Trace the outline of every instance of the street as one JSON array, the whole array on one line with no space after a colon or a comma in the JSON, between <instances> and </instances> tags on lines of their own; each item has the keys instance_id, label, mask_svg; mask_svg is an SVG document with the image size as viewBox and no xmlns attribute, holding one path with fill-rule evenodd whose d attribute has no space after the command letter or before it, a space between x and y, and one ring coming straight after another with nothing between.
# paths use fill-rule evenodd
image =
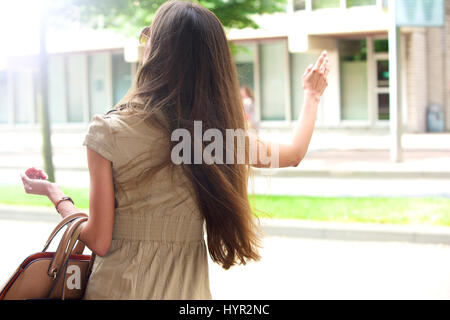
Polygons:
<instances>
[{"instance_id":1,"label":"street","mask_svg":"<svg viewBox=\"0 0 450 320\"><path fill-rule=\"evenodd\" d=\"M264 240L264 248L261 252L263 258L260 262L233 268L229 271L225 271L210 262L211 291L214 299L339 299L450 299L450 246L386 242L382 243L370 242L332 241L277 237L269 237ZM0 283L4 283L26 256L40 250L56 222L32 222L2 219L0 223L0 240L3 259L0 268Z\"/></svg>"}]
</instances>

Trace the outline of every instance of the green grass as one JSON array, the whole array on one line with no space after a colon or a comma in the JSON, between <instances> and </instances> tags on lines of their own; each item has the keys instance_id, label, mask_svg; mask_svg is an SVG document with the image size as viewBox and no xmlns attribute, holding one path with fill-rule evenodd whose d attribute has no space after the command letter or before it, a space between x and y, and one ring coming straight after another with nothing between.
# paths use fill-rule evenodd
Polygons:
<instances>
[{"instance_id":1,"label":"green grass","mask_svg":"<svg viewBox=\"0 0 450 320\"><path fill-rule=\"evenodd\" d=\"M440 198L336 198L314 197L271 196L251 195L251 202L259 217L283 219L294 219L339 222L355 222L412 225L416 224L450 226L450 199ZM12 205L43 206L52 207L52 203L45 197L26 194L21 186L0 186L0 204ZM89 189L79 188L63 188L64 192L72 197L79 209L88 209Z\"/></svg>"},{"instance_id":2,"label":"green grass","mask_svg":"<svg viewBox=\"0 0 450 320\"><path fill-rule=\"evenodd\" d=\"M49 207L53 207L53 205L47 197L27 194L25 192L23 186L0 186L0 204L13 205L36 206ZM79 209L87 209L89 206L89 190L85 188L68 188L62 187L63 191L73 199Z\"/></svg>"},{"instance_id":3,"label":"green grass","mask_svg":"<svg viewBox=\"0 0 450 320\"><path fill-rule=\"evenodd\" d=\"M450 199L438 198L335 198L313 197L269 196L262 196L256 195L252 201L255 208L266 212L257 214L262 217L286 219L294 219L328 221L339 222L353 222L410 225L417 224L450 226Z\"/></svg>"}]
</instances>

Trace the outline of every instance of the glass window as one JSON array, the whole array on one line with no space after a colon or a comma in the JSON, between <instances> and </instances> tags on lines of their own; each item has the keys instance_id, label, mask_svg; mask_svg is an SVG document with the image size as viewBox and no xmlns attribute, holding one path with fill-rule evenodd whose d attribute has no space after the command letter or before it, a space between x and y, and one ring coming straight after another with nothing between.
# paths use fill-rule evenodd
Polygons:
<instances>
[{"instance_id":1,"label":"glass window","mask_svg":"<svg viewBox=\"0 0 450 320\"><path fill-rule=\"evenodd\" d=\"M296 53L290 55L290 61L291 71L290 75L291 81L291 98L292 114L291 116L293 120L297 120L299 116L301 109L303 105L304 94L303 90L302 77L308 65L315 63L317 56L316 54L304 53Z\"/></svg>"},{"instance_id":2,"label":"glass window","mask_svg":"<svg viewBox=\"0 0 450 320\"><path fill-rule=\"evenodd\" d=\"M67 87L68 95L68 122L83 122L83 117L86 101L87 94L86 85L86 81L87 77L86 72L85 56L81 54L76 54L67 56L67 79L68 89Z\"/></svg>"},{"instance_id":3,"label":"glass window","mask_svg":"<svg viewBox=\"0 0 450 320\"><path fill-rule=\"evenodd\" d=\"M119 53L117 54L113 54L112 58L113 66L113 95L114 99L113 103L116 104L126 95L130 88L132 83L131 65L125 61L123 53Z\"/></svg>"},{"instance_id":4,"label":"glass window","mask_svg":"<svg viewBox=\"0 0 450 320\"><path fill-rule=\"evenodd\" d=\"M376 53L385 53L389 52L389 41L386 39L378 39L374 40L374 49Z\"/></svg>"},{"instance_id":5,"label":"glass window","mask_svg":"<svg viewBox=\"0 0 450 320\"><path fill-rule=\"evenodd\" d=\"M389 87L389 61L387 60L378 60L376 64L377 64L377 86L380 88L384 88Z\"/></svg>"},{"instance_id":6,"label":"glass window","mask_svg":"<svg viewBox=\"0 0 450 320\"><path fill-rule=\"evenodd\" d=\"M390 97L389 93L382 93L378 94L378 116L379 120L389 120L390 118Z\"/></svg>"},{"instance_id":7,"label":"glass window","mask_svg":"<svg viewBox=\"0 0 450 320\"><path fill-rule=\"evenodd\" d=\"M364 6L376 5L377 0L347 0L347 7Z\"/></svg>"},{"instance_id":8,"label":"glass window","mask_svg":"<svg viewBox=\"0 0 450 320\"><path fill-rule=\"evenodd\" d=\"M65 58L61 55L50 56L48 63L48 72L49 108L50 118L53 123L61 123L66 122L67 106L66 88L65 75Z\"/></svg>"},{"instance_id":9,"label":"glass window","mask_svg":"<svg viewBox=\"0 0 450 320\"><path fill-rule=\"evenodd\" d=\"M294 11L296 11L305 10L306 8L306 1L304 0L294 0Z\"/></svg>"},{"instance_id":10,"label":"glass window","mask_svg":"<svg viewBox=\"0 0 450 320\"><path fill-rule=\"evenodd\" d=\"M367 61L367 45L366 40L339 40L339 46L341 61Z\"/></svg>"},{"instance_id":11,"label":"glass window","mask_svg":"<svg viewBox=\"0 0 450 320\"><path fill-rule=\"evenodd\" d=\"M0 71L0 123L6 123L9 121L8 117L9 113L8 92L8 87L7 72L5 71Z\"/></svg>"},{"instance_id":12,"label":"glass window","mask_svg":"<svg viewBox=\"0 0 450 320\"><path fill-rule=\"evenodd\" d=\"M26 70L20 70L14 73L14 115L15 123L30 123L34 121L31 114L35 108L35 93L33 79L33 75L32 71Z\"/></svg>"},{"instance_id":13,"label":"glass window","mask_svg":"<svg viewBox=\"0 0 450 320\"><path fill-rule=\"evenodd\" d=\"M88 56L89 82L90 106L90 115L91 117L96 114L101 114L106 112L112 107L112 103L111 99L112 95L112 89L109 84L110 78L110 73L107 71L111 68L110 64L109 53L96 53Z\"/></svg>"},{"instance_id":14,"label":"glass window","mask_svg":"<svg viewBox=\"0 0 450 320\"><path fill-rule=\"evenodd\" d=\"M285 120L285 95L287 83L286 84L287 66L286 42L278 42L264 43L260 45L260 50L261 102L261 110L262 120Z\"/></svg>"},{"instance_id":15,"label":"glass window","mask_svg":"<svg viewBox=\"0 0 450 320\"><path fill-rule=\"evenodd\" d=\"M369 115L368 106L368 84L366 44L366 40L340 40L339 45L340 55L341 59L340 64L341 88L341 112L343 120L368 120Z\"/></svg>"},{"instance_id":16,"label":"glass window","mask_svg":"<svg viewBox=\"0 0 450 320\"><path fill-rule=\"evenodd\" d=\"M339 8L340 6L340 0L312 0L312 9L314 10L328 8Z\"/></svg>"},{"instance_id":17,"label":"glass window","mask_svg":"<svg viewBox=\"0 0 450 320\"><path fill-rule=\"evenodd\" d=\"M234 59L237 69L239 80L241 86L248 86L254 90L254 45L236 45L235 48Z\"/></svg>"}]
</instances>

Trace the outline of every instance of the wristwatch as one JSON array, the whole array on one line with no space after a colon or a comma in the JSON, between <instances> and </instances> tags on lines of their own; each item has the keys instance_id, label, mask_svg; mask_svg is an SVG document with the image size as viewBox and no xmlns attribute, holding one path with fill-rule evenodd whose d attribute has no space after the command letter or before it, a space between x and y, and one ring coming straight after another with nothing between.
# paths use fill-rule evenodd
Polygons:
<instances>
[{"instance_id":1,"label":"wristwatch","mask_svg":"<svg viewBox=\"0 0 450 320\"><path fill-rule=\"evenodd\" d=\"M55 205L56 210L59 214L60 213L58 209L58 205L59 206L61 202L68 201L70 201L73 205L74 203L74 201L69 197L62 197L60 200L59 199Z\"/></svg>"}]
</instances>

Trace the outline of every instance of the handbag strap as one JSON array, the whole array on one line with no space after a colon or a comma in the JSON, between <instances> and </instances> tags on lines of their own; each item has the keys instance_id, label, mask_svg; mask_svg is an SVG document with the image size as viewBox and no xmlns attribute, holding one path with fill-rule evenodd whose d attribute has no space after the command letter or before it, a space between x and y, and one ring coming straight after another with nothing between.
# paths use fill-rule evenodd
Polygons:
<instances>
[{"instance_id":1,"label":"handbag strap","mask_svg":"<svg viewBox=\"0 0 450 320\"><path fill-rule=\"evenodd\" d=\"M63 267L64 272L62 276L63 276L63 280L64 282L62 286L63 291L62 292L62 300L65 300L66 286L65 287L66 276L66 272L68 265L69 260L73 250L74 251L75 251L74 247L77 242L80 243L79 238L82 229L85 222L86 221L83 221L77 225L76 229L71 236L67 251L63 259L62 265ZM89 263L87 271L86 277L87 279L90 275L90 274L95 257L96 256L92 253Z\"/></svg>"},{"instance_id":2,"label":"handbag strap","mask_svg":"<svg viewBox=\"0 0 450 320\"><path fill-rule=\"evenodd\" d=\"M63 260L64 265L66 265L72 253L77 253L76 251L79 244L82 243L84 247L84 243L79 240L79 236L80 236L83 225L86 221L82 221L77 227L77 228L73 234L72 234L68 247L69 248ZM91 252L91 258L88 267L88 276L90 275L95 259L96 256L94 252ZM74 245L78 240L77 246L73 249Z\"/></svg>"},{"instance_id":3,"label":"handbag strap","mask_svg":"<svg viewBox=\"0 0 450 320\"><path fill-rule=\"evenodd\" d=\"M49 294L49 297L53 296L53 293L57 286L56 285L62 277L62 286L61 299L64 300L65 298L66 288L65 284L66 278L66 272L71 255L75 249L75 244L79 242L79 237L82 230L83 226L87 219L88 218L78 218L70 227L66 232L64 238L61 242L61 250L57 251L60 253L63 252L62 248L66 248L63 256L55 257L51 263L55 269L52 269L54 280L54 284ZM86 282L90 275L95 258L95 254L92 253L86 274Z\"/></svg>"},{"instance_id":4,"label":"handbag strap","mask_svg":"<svg viewBox=\"0 0 450 320\"><path fill-rule=\"evenodd\" d=\"M64 264L64 260L69 257L72 252L75 245L78 240L79 235L81 231L81 225L89 218L85 217L80 217L73 221L70 225L65 232L63 236L55 254L50 264L47 272L49 277L56 278L61 268Z\"/></svg>"},{"instance_id":5,"label":"handbag strap","mask_svg":"<svg viewBox=\"0 0 450 320\"><path fill-rule=\"evenodd\" d=\"M73 251L74 254L83 254L85 247L85 246L84 242L80 241L78 241L76 246Z\"/></svg>"},{"instance_id":6,"label":"handbag strap","mask_svg":"<svg viewBox=\"0 0 450 320\"><path fill-rule=\"evenodd\" d=\"M70 223L77 218L84 217L88 217L88 215L80 212L81 213L76 213L69 215L63 219L58 224L54 229L50 235L44 246L44 248L41 252L45 252L48 248L56 235L63 227Z\"/></svg>"},{"instance_id":7,"label":"handbag strap","mask_svg":"<svg viewBox=\"0 0 450 320\"><path fill-rule=\"evenodd\" d=\"M81 233L82 228L87 219L83 220L79 219L82 221L77 221L77 223L72 234L70 236L69 242L67 248L63 257L61 261L61 265L65 265L66 263L69 259L71 254L73 253L75 246L76 243L79 242L79 237Z\"/></svg>"}]
</instances>

